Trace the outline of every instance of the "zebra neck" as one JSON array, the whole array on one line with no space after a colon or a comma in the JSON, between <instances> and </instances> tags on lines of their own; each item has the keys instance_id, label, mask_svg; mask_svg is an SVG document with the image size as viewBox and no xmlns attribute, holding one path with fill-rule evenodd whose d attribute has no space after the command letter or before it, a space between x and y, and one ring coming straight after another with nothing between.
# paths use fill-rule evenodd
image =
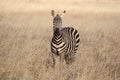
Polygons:
<instances>
[{"instance_id":1,"label":"zebra neck","mask_svg":"<svg viewBox=\"0 0 120 80\"><path fill-rule=\"evenodd\" d=\"M54 31L54 32L53 36L58 38L62 36L63 35L60 29L58 28L57 27Z\"/></svg>"},{"instance_id":2,"label":"zebra neck","mask_svg":"<svg viewBox=\"0 0 120 80\"><path fill-rule=\"evenodd\" d=\"M58 45L60 45L63 41L63 33L60 31L54 31L53 38L52 40L53 44Z\"/></svg>"}]
</instances>

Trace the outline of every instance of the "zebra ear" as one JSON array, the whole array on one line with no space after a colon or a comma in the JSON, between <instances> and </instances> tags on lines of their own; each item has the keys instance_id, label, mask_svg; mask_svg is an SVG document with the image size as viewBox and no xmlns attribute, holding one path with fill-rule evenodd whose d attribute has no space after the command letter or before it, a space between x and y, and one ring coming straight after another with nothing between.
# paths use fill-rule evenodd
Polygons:
<instances>
[{"instance_id":1,"label":"zebra ear","mask_svg":"<svg viewBox=\"0 0 120 80\"><path fill-rule=\"evenodd\" d=\"M53 10L51 10L51 14L54 18L55 16L55 11Z\"/></svg>"},{"instance_id":2,"label":"zebra ear","mask_svg":"<svg viewBox=\"0 0 120 80\"><path fill-rule=\"evenodd\" d=\"M62 17L65 15L66 11L64 9L63 13L60 14L61 18Z\"/></svg>"}]
</instances>

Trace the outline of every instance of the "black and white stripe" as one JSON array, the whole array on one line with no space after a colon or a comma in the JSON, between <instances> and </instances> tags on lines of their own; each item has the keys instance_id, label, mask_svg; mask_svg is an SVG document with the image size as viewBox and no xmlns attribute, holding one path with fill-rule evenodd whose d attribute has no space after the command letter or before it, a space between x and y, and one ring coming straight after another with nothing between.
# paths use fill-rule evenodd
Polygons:
<instances>
[{"instance_id":1,"label":"black and white stripe","mask_svg":"<svg viewBox=\"0 0 120 80\"><path fill-rule=\"evenodd\" d=\"M52 12L52 16L54 17L53 22L53 31L54 29L53 36L51 42L51 50L53 54L53 56L60 56L61 61L62 60L64 60L67 62L65 63L70 63L70 61L74 56L78 48L80 40L78 31L72 27L68 27L62 28L62 20L61 16L57 14L55 17Z\"/></svg>"}]
</instances>

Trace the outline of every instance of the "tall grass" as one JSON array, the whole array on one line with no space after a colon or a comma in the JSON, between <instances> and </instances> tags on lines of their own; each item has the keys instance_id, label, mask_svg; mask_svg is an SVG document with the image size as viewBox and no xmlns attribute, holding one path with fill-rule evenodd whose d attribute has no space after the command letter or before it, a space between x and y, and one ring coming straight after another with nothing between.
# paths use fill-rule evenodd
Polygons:
<instances>
[{"instance_id":1,"label":"tall grass","mask_svg":"<svg viewBox=\"0 0 120 80\"><path fill-rule=\"evenodd\" d=\"M77 53L75 62L70 65L60 65L55 68L51 68L50 45L50 41L53 33L52 29L52 18L49 12L36 12L32 13L11 13L1 14L0 25L0 80L119 80L120 78L120 48L119 50L120 44L120 38L119 33L120 35L119 20L120 20L119 15L110 14L86 13L87 14L78 13L76 16L76 13L68 13L63 19L64 26L72 26L78 30L79 31L81 40L79 48Z\"/></svg>"}]
</instances>

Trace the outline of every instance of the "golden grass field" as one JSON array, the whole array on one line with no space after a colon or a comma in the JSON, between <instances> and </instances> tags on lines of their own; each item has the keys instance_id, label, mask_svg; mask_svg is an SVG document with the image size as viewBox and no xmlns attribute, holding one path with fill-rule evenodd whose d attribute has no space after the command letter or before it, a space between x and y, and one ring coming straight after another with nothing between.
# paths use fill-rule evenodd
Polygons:
<instances>
[{"instance_id":1,"label":"golden grass field","mask_svg":"<svg viewBox=\"0 0 120 80\"><path fill-rule=\"evenodd\" d=\"M7 3L5 1L1 0L0 7L0 80L120 80L120 16L119 3L115 4L116 3L107 3L97 4L93 5L93 3L84 3L79 6L79 3L74 5L72 4L72 0L70 0L69 5L68 3L69 7L70 8L66 7L67 2L63 4L57 5L52 6L54 5L52 4L58 4L58 2L54 0L51 3L50 1L46 3L48 7L44 7L45 1L41 4L38 2L31 3L26 2L18 4L21 1L16 2L17 4L12 4L14 0L10 0L12 1ZM81 40L80 45L76 54L76 58L74 62L70 65L60 65L54 68L51 67L51 60L50 53L51 55L50 47L50 43L53 33L52 21L52 17L50 13L51 9L56 9L58 13L63 11L65 7L66 11L66 15L63 18L63 26L71 26L78 30L80 37ZM39 4L43 5L39 7ZM38 1L43 1L41 0L35 0Z\"/></svg>"}]
</instances>

